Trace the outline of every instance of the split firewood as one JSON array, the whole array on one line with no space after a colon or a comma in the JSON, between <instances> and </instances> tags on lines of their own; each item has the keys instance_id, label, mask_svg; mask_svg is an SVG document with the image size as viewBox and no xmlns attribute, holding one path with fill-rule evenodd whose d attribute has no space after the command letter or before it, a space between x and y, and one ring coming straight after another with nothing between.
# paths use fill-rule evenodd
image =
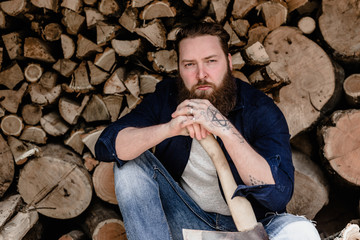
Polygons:
<instances>
[{"instance_id":1,"label":"split firewood","mask_svg":"<svg viewBox=\"0 0 360 240\"><path fill-rule=\"evenodd\" d=\"M84 4L91 6L95 6L96 5L98 0L83 0Z\"/></svg>"},{"instance_id":2,"label":"split firewood","mask_svg":"<svg viewBox=\"0 0 360 240\"><path fill-rule=\"evenodd\" d=\"M84 232L83 232L79 230L73 230L61 236L58 240L86 240L87 238L87 237Z\"/></svg>"},{"instance_id":3,"label":"split firewood","mask_svg":"<svg viewBox=\"0 0 360 240\"><path fill-rule=\"evenodd\" d=\"M125 85L127 89L134 97L138 97L140 92L139 79L139 72L135 71L130 71L132 72L128 73L124 82Z\"/></svg>"},{"instance_id":4,"label":"split firewood","mask_svg":"<svg viewBox=\"0 0 360 240\"><path fill-rule=\"evenodd\" d=\"M314 32L316 28L316 23L314 19L308 16L301 18L298 23L298 28L305 34L310 34Z\"/></svg>"},{"instance_id":5,"label":"split firewood","mask_svg":"<svg viewBox=\"0 0 360 240\"><path fill-rule=\"evenodd\" d=\"M109 79L107 79L104 85L103 92L105 94L118 94L123 92L127 89L126 88L123 82L125 78L125 68L121 67L117 69L116 69Z\"/></svg>"},{"instance_id":6,"label":"split firewood","mask_svg":"<svg viewBox=\"0 0 360 240\"><path fill-rule=\"evenodd\" d=\"M358 224L350 223L349 222L346 226L334 240L356 240L360 239L360 228Z\"/></svg>"},{"instance_id":7,"label":"split firewood","mask_svg":"<svg viewBox=\"0 0 360 240\"><path fill-rule=\"evenodd\" d=\"M358 107L359 105L360 107L360 74L353 74L348 77L345 80L343 84L343 86L345 94L346 101L352 106Z\"/></svg>"},{"instance_id":8,"label":"split firewood","mask_svg":"<svg viewBox=\"0 0 360 240\"><path fill-rule=\"evenodd\" d=\"M0 8L0 29L4 29L7 28L7 23L5 14Z\"/></svg>"},{"instance_id":9,"label":"split firewood","mask_svg":"<svg viewBox=\"0 0 360 240\"><path fill-rule=\"evenodd\" d=\"M69 137L64 140L64 144L71 147L73 150L79 154L82 154L83 151L85 146L81 139L81 136L84 132L84 130L75 130L77 131L72 131Z\"/></svg>"},{"instance_id":10,"label":"split firewood","mask_svg":"<svg viewBox=\"0 0 360 240\"><path fill-rule=\"evenodd\" d=\"M145 73L139 76L140 84L140 94L143 95L145 94L154 92L156 88L157 83L159 83L164 78L160 75L156 74L149 74Z\"/></svg>"},{"instance_id":11,"label":"split firewood","mask_svg":"<svg viewBox=\"0 0 360 240\"><path fill-rule=\"evenodd\" d=\"M59 112L62 118L68 123L72 125L74 125L78 122L78 118L80 117L83 110L88 103L89 101L89 96L86 95L81 102L77 100L73 100L67 97L61 97L59 100L58 106Z\"/></svg>"},{"instance_id":12,"label":"split firewood","mask_svg":"<svg viewBox=\"0 0 360 240\"><path fill-rule=\"evenodd\" d=\"M78 35L77 46L76 57L80 59L87 57L96 52L101 52L104 50L99 46L95 44L95 43L81 35L81 34Z\"/></svg>"},{"instance_id":13,"label":"split firewood","mask_svg":"<svg viewBox=\"0 0 360 240\"><path fill-rule=\"evenodd\" d=\"M153 1L154 0L132 0L131 3L131 7L136 8L141 8L145 6L149 3Z\"/></svg>"},{"instance_id":14,"label":"split firewood","mask_svg":"<svg viewBox=\"0 0 360 240\"><path fill-rule=\"evenodd\" d=\"M98 46L102 46L106 44L109 40L110 41L115 38L116 34L116 33L120 28L120 26L115 24L109 24L102 21L98 21L96 24L97 40L96 42Z\"/></svg>"},{"instance_id":15,"label":"split firewood","mask_svg":"<svg viewBox=\"0 0 360 240\"><path fill-rule=\"evenodd\" d=\"M38 104L44 106L52 104L60 97L61 91L62 89L60 84L57 85L51 89L48 89L44 87L39 83L32 83L29 87L29 94L33 103Z\"/></svg>"},{"instance_id":16,"label":"split firewood","mask_svg":"<svg viewBox=\"0 0 360 240\"><path fill-rule=\"evenodd\" d=\"M94 239L107 239L109 235L114 239L123 240L127 239L125 230L124 225L120 217L114 210L109 207L105 206L101 201L96 201L91 204L84 214L85 220L82 224L82 228L89 238Z\"/></svg>"},{"instance_id":17,"label":"split firewood","mask_svg":"<svg viewBox=\"0 0 360 240\"><path fill-rule=\"evenodd\" d=\"M248 20L244 19L240 19L234 20L233 18L230 22L230 25L232 28L236 33L239 37L243 37L247 36L248 31L250 27Z\"/></svg>"},{"instance_id":18,"label":"split firewood","mask_svg":"<svg viewBox=\"0 0 360 240\"><path fill-rule=\"evenodd\" d=\"M322 171L322 169L311 160L309 156L299 151L293 150L292 153L295 170L295 178L294 193L290 201L287 206L287 212L298 215L304 215L309 219L313 219L316 215L324 206L328 204L329 200L329 185Z\"/></svg>"},{"instance_id":19,"label":"split firewood","mask_svg":"<svg viewBox=\"0 0 360 240\"><path fill-rule=\"evenodd\" d=\"M38 60L51 63L56 61L54 57L52 56L51 51L51 50L47 44L42 40L38 38L31 37L27 37L25 40L24 47L24 57L26 57L32 59Z\"/></svg>"},{"instance_id":20,"label":"split firewood","mask_svg":"<svg viewBox=\"0 0 360 240\"><path fill-rule=\"evenodd\" d=\"M271 30L273 30L277 28L286 22L288 14L288 10L287 5L284 1L280 0L274 0L270 1L266 1L261 3L257 5L256 10L261 11L262 17L263 18L265 22L267 27Z\"/></svg>"},{"instance_id":21,"label":"split firewood","mask_svg":"<svg viewBox=\"0 0 360 240\"><path fill-rule=\"evenodd\" d=\"M183 0L183 1L187 6L192 7L194 6L194 1L196 0Z\"/></svg>"},{"instance_id":22,"label":"split firewood","mask_svg":"<svg viewBox=\"0 0 360 240\"><path fill-rule=\"evenodd\" d=\"M138 19L138 9L134 8L126 8L125 10L119 19L119 24L130 32L134 32L137 27L138 29L139 24Z\"/></svg>"},{"instance_id":23,"label":"split firewood","mask_svg":"<svg viewBox=\"0 0 360 240\"><path fill-rule=\"evenodd\" d=\"M3 108L11 113L16 113L24 95L27 89L28 84L27 83L23 83L19 90L15 91L16 90L0 90L0 104Z\"/></svg>"},{"instance_id":24,"label":"split firewood","mask_svg":"<svg viewBox=\"0 0 360 240\"><path fill-rule=\"evenodd\" d=\"M21 59L23 56L23 40L20 35L19 33L15 32L11 33L10 33L2 35L2 38L9 57L13 60L16 59Z\"/></svg>"},{"instance_id":25,"label":"split firewood","mask_svg":"<svg viewBox=\"0 0 360 240\"><path fill-rule=\"evenodd\" d=\"M4 134L10 136L19 136L24 127L24 125L21 118L14 114L10 114L3 117L1 121L1 129Z\"/></svg>"},{"instance_id":26,"label":"split firewood","mask_svg":"<svg viewBox=\"0 0 360 240\"><path fill-rule=\"evenodd\" d=\"M245 53L244 58L247 63L251 65L258 65L262 66L271 63L270 58L265 48L260 42L257 42L252 45L246 48L244 52Z\"/></svg>"},{"instance_id":27,"label":"split firewood","mask_svg":"<svg viewBox=\"0 0 360 240\"><path fill-rule=\"evenodd\" d=\"M93 62L89 61L87 61L88 66L90 73L90 84L95 86L100 84L107 80L109 77L109 73L102 70L96 66L95 65Z\"/></svg>"},{"instance_id":28,"label":"split firewood","mask_svg":"<svg viewBox=\"0 0 360 240\"><path fill-rule=\"evenodd\" d=\"M6 222L8 222L18 210L21 204L22 204L22 200L20 194L14 194L12 195L6 196L5 198L0 201L0 229L2 229Z\"/></svg>"},{"instance_id":29,"label":"split firewood","mask_svg":"<svg viewBox=\"0 0 360 240\"><path fill-rule=\"evenodd\" d=\"M45 8L51 10L55 12L58 12L59 9L58 0L30 0L33 5L39 8Z\"/></svg>"},{"instance_id":30,"label":"split firewood","mask_svg":"<svg viewBox=\"0 0 360 240\"><path fill-rule=\"evenodd\" d=\"M88 132L83 134L82 136L82 140L87 147L89 149L93 156L95 156L95 145L100 135L105 128L105 126L97 126L96 128Z\"/></svg>"},{"instance_id":31,"label":"split firewood","mask_svg":"<svg viewBox=\"0 0 360 240\"><path fill-rule=\"evenodd\" d=\"M104 21L105 19L105 18L97 9L88 7L85 7L84 9L86 20L87 28L89 29L95 27L97 22L100 21Z\"/></svg>"},{"instance_id":32,"label":"split firewood","mask_svg":"<svg viewBox=\"0 0 360 240\"><path fill-rule=\"evenodd\" d=\"M121 118L127 114L131 112L132 109L128 108L130 107L125 107L121 113L120 114L119 118Z\"/></svg>"},{"instance_id":33,"label":"split firewood","mask_svg":"<svg viewBox=\"0 0 360 240\"><path fill-rule=\"evenodd\" d=\"M8 15L12 16L16 16L23 13L27 12L29 10L28 8L28 4L26 0L10 0L8 1L4 1L0 3L0 8Z\"/></svg>"},{"instance_id":34,"label":"split firewood","mask_svg":"<svg viewBox=\"0 0 360 240\"><path fill-rule=\"evenodd\" d=\"M121 40L113 39L111 42L111 44L113 48L118 55L122 57L127 57L135 54L135 53L139 51L141 43L141 41L140 39L132 40Z\"/></svg>"},{"instance_id":35,"label":"split firewood","mask_svg":"<svg viewBox=\"0 0 360 240\"><path fill-rule=\"evenodd\" d=\"M234 70L240 70L245 66L245 62L240 52L238 52L232 55L232 66Z\"/></svg>"},{"instance_id":36,"label":"split firewood","mask_svg":"<svg viewBox=\"0 0 360 240\"><path fill-rule=\"evenodd\" d=\"M284 26L278 28L270 33L265 40L264 44L266 51L269 55L272 62L276 62L284 66L291 81L289 85L282 87L279 93L279 98L280 102L277 104L284 114L288 124L291 136L295 136L298 133L312 126L319 118L321 112L331 110L341 95L342 90L341 86L336 85L336 83L342 83L344 78L343 70L338 66L333 64L324 50L315 43L306 37L302 35L301 31L294 28Z\"/></svg>"},{"instance_id":37,"label":"split firewood","mask_svg":"<svg viewBox=\"0 0 360 240\"><path fill-rule=\"evenodd\" d=\"M318 24L322 37L332 50L333 56L343 62L356 63L360 62L360 50L359 46L360 38L360 27L359 29L360 21L360 4L356 1L352 0L334 1L325 0L321 2L322 6L322 13L318 20ZM350 31L349 29L354 29Z\"/></svg>"},{"instance_id":38,"label":"split firewood","mask_svg":"<svg viewBox=\"0 0 360 240\"><path fill-rule=\"evenodd\" d=\"M62 29L60 24L56 23L49 23L51 24L47 24L44 29L42 35L43 33L43 38L48 41L56 41L60 39L62 33Z\"/></svg>"},{"instance_id":39,"label":"split firewood","mask_svg":"<svg viewBox=\"0 0 360 240\"><path fill-rule=\"evenodd\" d=\"M25 163L29 157L31 157L37 155L40 151L40 150L36 145L22 141L12 136L8 136L8 143L14 158L16 165L21 165Z\"/></svg>"},{"instance_id":40,"label":"split firewood","mask_svg":"<svg viewBox=\"0 0 360 240\"><path fill-rule=\"evenodd\" d=\"M109 120L110 120L110 115L103 100L101 96L99 95L94 94L86 105L82 113L82 116L86 122L102 121Z\"/></svg>"},{"instance_id":41,"label":"split firewood","mask_svg":"<svg viewBox=\"0 0 360 240\"><path fill-rule=\"evenodd\" d=\"M66 219L73 218L81 214L89 206L92 196L92 185L90 175L83 165L80 157L74 152L59 144L48 144L41 148L42 156L31 160L25 164L19 175L18 190L25 202L31 207L35 208L40 213L46 216L59 219Z\"/></svg>"},{"instance_id":42,"label":"split firewood","mask_svg":"<svg viewBox=\"0 0 360 240\"><path fill-rule=\"evenodd\" d=\"M172 28L168 33L167 36L167 40L170 41L175 41L176 39L176 35L180 29L180 27L176 27Z\"/></svg>"},{"instance_id":43,"label":"split firewood","mask_svg":"<svg viewBox=\"0 0 360 240\"><path fill-rule=\"evenodd\" d=\"M13 89L17 84L23 80L24 80L24 75L21 68L20 67L15 61L11 66L1 72L0 73L0 84L5 86L10 89Z\"/></svg>"},{"instance_id":44,"label":"split firewood","mask_svg":"<svg viewBox=\"0 0 360 240\"><path fill-rule=\"evenodd\" d=\"M61 75L65 77L69 77L73 74L75 70L78 65L79 64L69 59L63 58L65 59L60 59L52 66L54 70L58 71Z\"/></svg>"},{"instance_id":45,"label":"split firewood","mask_svg":"<svg viewBox=\"0 0 360 240\"><path fill-rule=\"evenodd\" d=\"M85 168L90 172L94 170L93 169L99 164L99 161L95 159L91 153L92 152L85 152L83 155L83 159Z\"/></svg>"},{"instance_id":46,"label":"split firewood","mask_svg":"<svg viewBox=\"0 0 360 240\"><path fill-rule=\"evenodd\" d=\"M227 14L227 9L230 2L230 0L213 0L211 1L210 2L210 7L214 13L215 14L215 18L217 22L221 22L226 18Z\"/></svg>"},{"instance_id":47,"label":"split firewood","mask_svg":"<svg viewBox=\"0 0 360 240\"><path fill-rule=\"evenodd\" d=\"M39 83L44 89L49 90L53 89L55 87L57 82L58 76L55 72L50 71L46 71L48 72L43 73L39 81Z\"/></svg>"},{"instance_id":48,"label":"split firewood","mask_svg":"<svg viewBox=\"0 0 360 240\"><path fill-rule=\"evenodd\" d=\"M147 57L150 62L152 62L153 69L157 72L173 73L173 72L177 71L178 67L177 66L177 54L175 50L160 50L156 52L148 52Z\"/></svg>"},{"instance_id":49,"label":"split firewood","mask_svg":"<svg viewBox=\"0 0 360 240\"><path fill-rule=\"evenodd\" d=\"M60 38L61 40L61 45L63 53L63 55L65 59L69 59L74 55L75 51L75 44L72 38L65 34L61 34Z\"/></svg>"},{"instance_id":50,"label":"split firewood","mask_svg":"<svg viewBox=\"0 0 360 240\"><path fill-rule=\"evenodd\" d=\"M21 135L20 135L19 139L37 144L46 144L47 140L47 135L45 131L39 126L25 126L23 130Z\"/></svg>"},{"instance_id":51,"label":"split firewood","mask_svg":"<svg viewBox=\"0 0 360 240\"><path fill-rule=\"evenodd\" d=\"M2 68L3 58L4 52L2 47L0 47L0 72ZM0 29L1 27L1 22L0 24Z\"/></svg>"},{"instance_id":52,"label":"split firewood","mask_svg":"<svg viewBox=\"0 0 360 240\"><path fill-rule=\"evenodd\" d=\"M134 95L130 94L125 94L127 102L128 107L131 109L133 109L141 102L142 98L136 97Z\"/></svg>"},{"instance_id":53,"label":"split firewood","mask_svg":"<svg viewBox=\"0 0 360 240\"><path fill-rule=\"evenodd\" d=\"M39 80L43 72L43 69L40 64L33 63L29 63L31 64L28 64L24 71L25 79L30 82L35 82Z\"/></svg>"},{"instance_id":54,"label":"split firewood","mask_svg":"<svg viewBox=\"0 0 360 240\"><path fill-rule=\"evenodd\" d=\"M82 4L82 0L63 0L61 4L61 7L64 7L69 9L75 12L80 13L82 8L83 2Z\"/></svg>"},{"instance_id":55,"label":"split firewood","mask_svg":"<svg viewBox=\"0 0 360 240\"><path fill-rule=\"evenodd\" d=\"M74 92L85 93L90 91L94 89L94 87L90 84L89 79L89 78L86 66L86 60L82 61L74 72L72 76L72 79L69 85L65 84L62 84L63 87L65 91L70 93Z\"/></svg>"},{"instance_id":56,"label":"split firewood","mask_svg":"<svg viewBox=\"0 0 360 240\"><path fill-rule=\"evenodd\" d=\"M67 33L71 35L77 35L82 27L85 21L85 17L69 9L63 9L62 13L63 13L62 23L66 28Z\"/></svg>"},{"instance_id":57,"label":"split firewood","mask_svg":"<svg viewBox=\"0 0 360 240\"><path fill-rule=\"evenodd\" d=\"M14 162L12 154L10 148L5 140L1 134L0 135L0 198L1 198L10 186L13 181L15 170Z\"/></svg>"},{"instance_id":58,"label":"split firewood","mask_svg":"<svg viewBox=\"0 0 360 240\"><path fill-rule=\"evenodd\" d=\"M108 72L111 70L114 65L116 61L115 54L115 52L113 48L107 47L104 51L103 53L100 53L96 55L94 62L95 65L99 67Z\"/></svg>"},{"instance_id":59,"label":"split firewood","mask_svg":"<svg viewBox=\"0 0 360 240\"><path fill-rule=\"evenodd\" d=\"M68 130L69 128L65 122L64 122L59 114L55 112L50 112L42 117L40 121L41 126L46 132L48 134L52 136L61 136L65 134Z\"/></svg>"},{"instance_id":60,"label":"split firewood","mask_svg":"<svg viewBox=\"0 0 360 240\"><path fill-rule=\"evenodd\" d=\"M96 167L92 176L92 179L94 187L95 192L98 197L104 201L113 204L117 204L117 202L115 192L114 177L113 170L114 166L114 162L100 162L100 164Z\"/></svg>"},{"instance_id":61,"label":"split firewood","mask_svg":"<svg viewBox=\"0 0 360 240\"><path fill-rule=\"evenodd\" d=\"M335 174L348 183L359 187L360 168L357 166L359 162L358 157L360 153L360 136L359 132L360 110L354 109L348 110L339 110L334 112L329 120L329 122L324 124L318 131L318 135L320 139L320 143L321 155L325 163L329 168L330 172L334 175Z\"/></svg>"},{"instance_id":62,"label":"split firewood","mask_svg":"<svg viewBox=\"0 0 360 240\"><path fill-rule=\"evenodd\" d=\"M285 0L286 3L288 8L288 11L291 12L299 8L309 2L309 0Z\"/></svg>"},{"instance_id":63,"label":"split firewood","mask_svg":"<svg viewBox=\"0 0 360 240\"><path fill-rule=\"evenodd\" d=\"M119 116L123 100L123 96L117 95L109 95L102 98L107 108L111 118L111 122L113 122L117 120Z\"/></svg>"},{"instance_id":64,"label":"split firewood","mask_svg":"<svg viewBox=\"0 0 360 240\"><path fill-rule=\"evenodd\" d=\"M236 19L243 19L252 9L258 5L258 0L235 0L233 4L232 16Z\"/></svg>"},{"instance_id":65,"label":"split firewood","mask_svg":"<svg viewBox=\"0 0 360 240\"><path fill-rule=\"evenodd\" d=\"M170 6L170 3L166 0L162 0L164 1L155 1L152 3L146 6L139 16L141 20L151 20L160 18L165 17L175 17L176 15L176 10L175 8Z\"/></svg>"},{"instance_id":66,"label":"split firewood","mask_svg":"<svg viewBox=\"0 0 360 240\"><path fill-rule=\"evenodd\" d=\"M143 37L149 41L150 43L156 47L164 49L165 47L166 49L166 30L164 26L161 21L162 20L156 19L155 19L146 25L142 27L136 28L135 31L137 34Z\"/></svg>"},{"instance_id":67,"label":"split firewood","mask_svg":"<svg viewBox=\"0 0 360 240\"><path fill-rule=\"evenodd\" d=\"M121 10L119 5L116 0L101 0L101 2L99 4L98 9L103 15L108 16L117 16L120 11Z\"/></svg>"},{"instance_id":68,"label":"split firewood","mask_svg":"<svg viewBox=\"0 0 360 240\"><path fill-rule=\"evenodd\" d=\"M244 46L246 43L241 40L237 35L236 33L231 26L228 21L227 21L224 26L225 31L226 30L230 37L229 44L230 46L234 46L239 47Z\"/></svg>"},{"instance_id":69,"label":"split firewood","mask_svg":"<svg viewBox=\"0 0 360 240\"><path fill-rule=\"evenodd\" d=\"M257 42L263 43L264 40L269 33L270 31L270 29L266 27L261 25L255 26L253 25L248 31L248 38L247 45L244 47L246 48L252 45Z\"/></svg>"}]
</instances>

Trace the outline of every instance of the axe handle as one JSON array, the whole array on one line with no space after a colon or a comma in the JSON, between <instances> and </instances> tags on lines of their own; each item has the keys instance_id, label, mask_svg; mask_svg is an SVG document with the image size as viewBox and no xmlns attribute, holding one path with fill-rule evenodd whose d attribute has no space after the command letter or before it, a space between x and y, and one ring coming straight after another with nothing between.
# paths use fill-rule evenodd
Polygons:
<instances>
[{"instance_id":1,"label":"axe handle","mask_svg":"<svg viewBox=\"0 0 360 240\"><path fill-rule=\"evenodd\" d=\"M250 203L245 197L241 197L239 196L232 198L233 194L237 187L230 168L226 158L222 150L217 141L211 133L206 138L199 141L202 146L208 154L213 162L220 180L221 185L228 205L233 219L238 231L243 231L255 229L257 222L254 212Z\"/></svg>"}]
</instances>

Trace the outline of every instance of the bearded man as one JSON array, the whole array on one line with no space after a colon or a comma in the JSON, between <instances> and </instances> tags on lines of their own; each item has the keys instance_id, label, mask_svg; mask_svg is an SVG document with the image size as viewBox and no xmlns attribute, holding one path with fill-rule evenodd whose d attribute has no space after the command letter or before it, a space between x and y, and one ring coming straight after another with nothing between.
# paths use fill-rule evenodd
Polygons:
<instances>
[{"instance_id":1,"label":"bearded man","mask_svg":"<svg viewBox=\"0 0 360 240\"><path fill-rule=\"evenodd\" d=\"M165 79L158 84L155 92L147 96L133 111L110 125L103 131L96 144L95 149L97 159L103 161L116 161L114 171L116 196L121 213L123 217L128 240L156 240L183 239L182 229L197 229L215 231L237 231L226 202L213 163L198 141L210 134L215 135L228 161L234 178L238 186L233 195L246 197L253 207L257 220L263 224L270 238L275 240L286 239L320 239L314 225L306 218L286 213L286 205L291 198L294 186L294 168L292 164L289 131L284 116L270 98L260 91L231 76L232 61L227 44L230 37L221 25L213 23L197 23L183 27L177 34L177 45L179 78L175 79Z\"/></svg>"}]
</instances>

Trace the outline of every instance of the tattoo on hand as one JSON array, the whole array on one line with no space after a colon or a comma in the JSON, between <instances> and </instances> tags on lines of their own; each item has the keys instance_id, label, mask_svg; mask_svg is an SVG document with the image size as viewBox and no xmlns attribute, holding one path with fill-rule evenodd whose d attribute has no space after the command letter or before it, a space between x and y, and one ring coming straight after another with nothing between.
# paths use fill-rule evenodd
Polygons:
<instances>
[{"instance_id":1,"label":"tattoo on hand","mask_svg":"<svg viewBox=\"0 0 360 240\"><path fill-rule=\"evenodd\" d=\"M262 181L257 179L250 175L249 176L251 185L253 186L258 185L263 185L266 183Z\"/></svg>"},{"instance_id":2,"label":"tattoo on hand","mask_svg":"<svg viewBox=\"0 0 360 240\"><path fill-rule=\"evenodd\" d=\"M207 110L207 114L208 118L214 126L218 127L222 127L228 130L229 129L231 128L231 125L230 125L228 120L221 114L219 110L218 110L214 107L213 106L209 106Z\"/></svg>"}]
</instances>

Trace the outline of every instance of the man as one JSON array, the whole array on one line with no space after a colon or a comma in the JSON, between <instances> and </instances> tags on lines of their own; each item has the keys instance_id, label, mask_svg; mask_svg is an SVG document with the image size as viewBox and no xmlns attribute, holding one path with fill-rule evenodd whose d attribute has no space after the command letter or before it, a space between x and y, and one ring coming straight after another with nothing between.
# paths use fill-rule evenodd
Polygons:
<instances>
[{"instance_id":1,"label":"man","mask_svg":"<svg viewBox=\"0 0 360 240\"><path fill-rule=\"evenodd\" d=\"M178 79L166 79L159 83L155 92L145 97L141 104L130 113L107 127L100 136L95 148L97 159L104 161L117 161L114 170L116 197L123 217L128 239L157 239L182 239L182 228L221 231L236 231L212 162L198 141L210 134L215 135L227 158L238 187L234 195L245 196L251 203L258 221L262 222L271 239L320 239L315 227L306 218L285 213L286 205L293 194L294 172L291 157L288 128L283 115L270 98L250 85L232 77L232 62L227 45L229 36L220 25L211 23L199 23L184 27L177 35L177 46L179 75ZM154 154L147 150L156 146Z\"/></svg>"}]
</instances>

